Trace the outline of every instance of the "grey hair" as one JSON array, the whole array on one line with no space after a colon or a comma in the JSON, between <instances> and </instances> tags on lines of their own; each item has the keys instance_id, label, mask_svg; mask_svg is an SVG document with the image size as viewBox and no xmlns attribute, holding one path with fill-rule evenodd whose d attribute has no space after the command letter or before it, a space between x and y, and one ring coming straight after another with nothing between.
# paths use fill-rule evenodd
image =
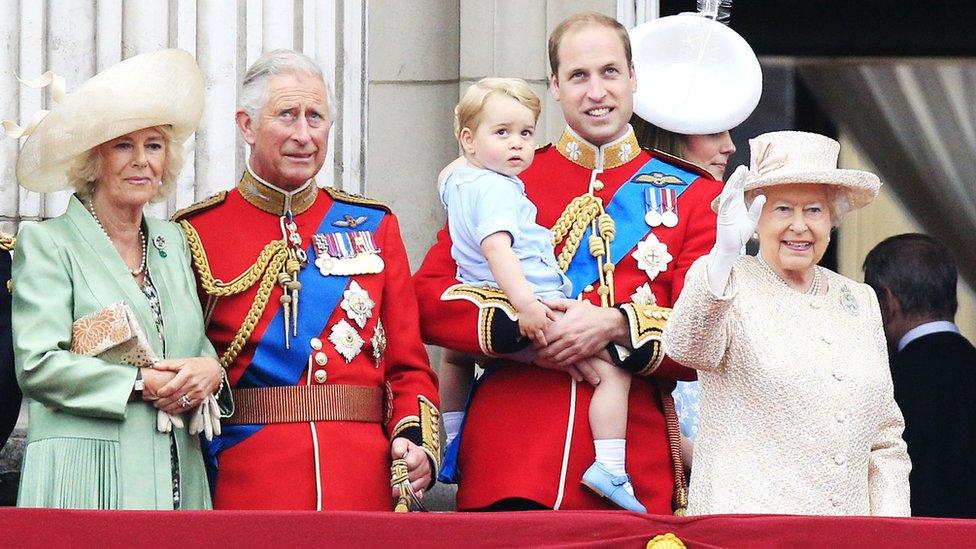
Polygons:
<instances>
[{"instance_id":1,"label":"grey hair","mask_svg":"<svg viewBox=\"0 0 976 549\"><path fill-rule=\"evenodd\" d=\"M172 127L167 125L153 127L162 134L164 146L166 151L166 158L160 185L151 202L162 202L173 192L177 180L185 161L183 144L174 142L174 132ZM73 165L69 167L67 175L70 184L76 189L76 193L83 199L90 198L95 190L102 167L102 161L98 145L90 149L84 154L79 156Z\"/></svg>"},{"instance_id":2,"label":"grey hair","mask_svg":"<svg viewBox=\"0 0 976 549\"><path fill-rule=\"evenodd\" d=\"M259 57L248 69L243 78L239 98L239 106L249 115L253 127L257 127L259 123L259 112L268 99L267 85L268 77L291 73L305 73L320 78L326 90L329 121L330 126L334 121L336 116L335 99L330 86L316 62L306 55L287 49L277 49L268 52Z\"/></svg>"},{"instance_id":3,"label":"grey hair","mask_svg":"<svg viewBox=\"0 0 976 549\"><path fill-rule=\"evenodd\" d=\"M827 196L827 207L830 214L831 222L832 227L838 227L844 218L851 209L851 202L848 192L842 186L826 184L820 184L824 189ZM745 192L744 196L747 207L751 206L754 199L760 195L765 195L765 187L757 188Z\"/></svg>"}]
</instances>

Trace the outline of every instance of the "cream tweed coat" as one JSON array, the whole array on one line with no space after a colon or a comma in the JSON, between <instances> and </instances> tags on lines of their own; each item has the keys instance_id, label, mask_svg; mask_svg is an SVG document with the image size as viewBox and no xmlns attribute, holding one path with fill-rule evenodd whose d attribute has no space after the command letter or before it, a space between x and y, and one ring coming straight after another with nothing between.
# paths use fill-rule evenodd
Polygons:
<instances>
[{"instance_id":1,"label":"cream tweed coat","mask_svg":"<svg viewBox=\"0 0 976 549\"><path fill-rule=\"evenodd\" d=\"M699 259L688 272L684 288L670 316L664 335L667 354L680 363L698 370L701 387L701 424L695 448L689 496L689 514L745 513L909 516L909 477L911 465L902 436L904 420L894 398L878 302L871 288L819 267L829 288L819 296L804 295L789 288L751 256L740 257L734 265L726 297L716 298L707 285L706 256Z\"/></svg>"}]
</instances>

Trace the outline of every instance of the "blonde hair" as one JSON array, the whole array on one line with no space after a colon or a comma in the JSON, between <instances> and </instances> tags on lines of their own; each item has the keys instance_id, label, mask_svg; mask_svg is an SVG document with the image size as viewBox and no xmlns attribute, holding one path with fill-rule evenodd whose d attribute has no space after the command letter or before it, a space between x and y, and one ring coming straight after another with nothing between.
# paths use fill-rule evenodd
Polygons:
<instances>
[{"instance_id":1,"label":"blonde hair","mask_svg":"<svg viewBox=\"0 0 976 549\"><path fill-rule=\"evenodd\" d=\"M166 153L166 159L159 189L150 202L159 202L165 200L175 188L175 184L184 163L183 146L174 141L174 131L171 125L162 125L153 127L162 134L164 146ZM86 154L80 155L78 159L68 171L69 181L81 198L86 199L90 197L94 191L102 166L101 156L98 150L101 144L90 149Z\"/></svg>"},{"instance_id":2,"label":"blonde hair","mask_svg":"<svg viewBox=\"0 0 976 549\"><path fill-rule=\"evenodd\" d=\"M455 135L459 140L462 128L467 128L473 132L478 128L486 99L493 94L501 94L513 98L531 111L537 121L541 111L541 103L539 98L531 88L524 80L517 78L499 78L489 77L480 80L468 88L455 108L454 127Z\"/></svg>"}]
</instances>

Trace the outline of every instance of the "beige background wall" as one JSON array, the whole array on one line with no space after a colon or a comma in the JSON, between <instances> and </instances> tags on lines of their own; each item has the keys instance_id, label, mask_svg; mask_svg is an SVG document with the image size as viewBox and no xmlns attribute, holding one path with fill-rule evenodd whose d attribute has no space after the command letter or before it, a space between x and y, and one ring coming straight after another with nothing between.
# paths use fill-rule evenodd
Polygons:
<instances>
[{"instance_id":1,"label":"beige background wall","mask_svg":"<svg viewBox=\"0 0 976 549\"><path fill-rule=\"evenodd\" d=\"M548 67L546 48L548 34L566 15L583 10L595 10L614 17L617 10L617 0L499 0L419 1L371 0L368 4L368 173L365 192L391 205L399 217L412 268L416 270L445 218L435 187L436 173L459 154L453 134L453 110L462 92L472 83L485 76L510 76L526 79L544 100L540 145L558 136L564 124L557 104L549 96L546 86Z\"/></svg>"},{"instance_id":2,"label":"beige background wall","mask_svg":"<svg viewBox=\"0 0 976 549\"><path fill-rule=\"evenodd\" d=\"M879 197L875 202L861 210L853 212L845 219L839 230L838 264L840 273L857 281L863 281L862 263L867 253L877 244L888 237L909 232L924 232L906 210L890 189L883 186ZM956 322L964 336L971 341L976 341L976 292L961 280L958 287L959 305ZM841 140L842 147L839 164L842 168L874 170L869 161L863 158L854 143L842 133Z\"/></svg>"}]
</instances>

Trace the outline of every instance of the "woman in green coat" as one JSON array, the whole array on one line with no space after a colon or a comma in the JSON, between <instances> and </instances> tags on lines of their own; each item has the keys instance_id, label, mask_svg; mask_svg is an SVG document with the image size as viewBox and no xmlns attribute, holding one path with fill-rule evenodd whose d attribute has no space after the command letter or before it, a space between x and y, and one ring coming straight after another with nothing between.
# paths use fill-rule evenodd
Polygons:
<instances>
[{"instance_id":1,"label":"woman in green coat","mask_svg":"<svg viewBox=\"0 0 976 549\"><path fill-rule=\"evenodd\" d=\"M182 164L181 146L200 121L203 99L203 78L192 56L180 50L165 50L131 58L100 73L61 101L31 133L20 154L17 169L19 183L32 191L49 192L74 186L66 213L54 219L22 226L13 263L13 331L17 377L29 405L28 437L18 499L19 506L114 509L203 509L212 506L197 432L219 429L214 395L221 386L222 370L206 337L185 237L176 224L144 217L143 208L149 201L162 199L173 187ZM140 328L144 336L136 358L108 354L118 338L119 304L127 306L128 325ZM86 347L92 340L109 343Z\"/></svg>"}]
</instances>

